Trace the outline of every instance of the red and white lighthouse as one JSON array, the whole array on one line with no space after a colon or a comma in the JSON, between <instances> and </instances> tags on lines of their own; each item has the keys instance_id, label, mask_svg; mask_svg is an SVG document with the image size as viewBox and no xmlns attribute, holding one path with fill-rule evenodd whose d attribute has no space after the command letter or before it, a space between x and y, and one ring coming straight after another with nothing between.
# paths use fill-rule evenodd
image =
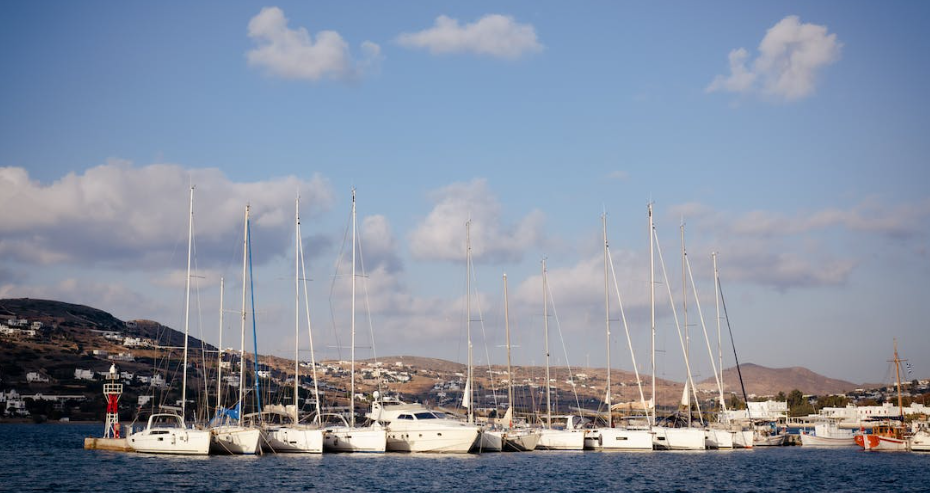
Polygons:
<instances>
[{"instance_id":1,"label":"red and white lighthouse","mask_svg":"<svg viewBox=\"0 0 930 493\"><path fill-rule=\"evenodd\" d=\"M123 385L118 382L118 373L115 364L111 364L106 383L104 385L103 392L107 402L107 412L105 420L105 425L104 438L120 438L120 429L118 409L118 402L121 396L123 389Z\"/></svg>"}]
</instances>

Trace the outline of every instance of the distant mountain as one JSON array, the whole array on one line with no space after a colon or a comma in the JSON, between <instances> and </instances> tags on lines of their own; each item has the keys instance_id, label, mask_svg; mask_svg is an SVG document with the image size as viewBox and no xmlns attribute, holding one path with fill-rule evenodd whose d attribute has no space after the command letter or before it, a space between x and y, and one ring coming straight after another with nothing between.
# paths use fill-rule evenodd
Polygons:
<instances>
[{"instance_id":1,"label":"distant mountain","mask_svg":"<svg viewBox=\"0 0 930 493\"><path fill-rule=\"evenodd\" d=\"M759 396L776 395L780 392L788 393L796 388L805 394L816 395L824 395L844 393L859 388L857 384L824 376L802 367L780 368L775 369L749 363L739 365L747 393ZM725 369L723 373L725 390L730 392L741 393L739 377L736 367ZM716 390L716 384L713 378L708 378L698 383L698 388L703 389Z\"/></svg>"},{"instance_id":2,"label":"distant mountain","mask_svg":"<svg viewBox=\"0 0 930 493\"><path fill-rule=\"evenodd\" d=\"M167 346L182 346L184 342L183 333L153 321L140 320L125 322L116 318L109 313L92 307L51 300L22 298L18 299L0 299L0 321L5 321L10 318L25 319L31 323L37 321L42 322L46 328L52 328L61 333L70 333L83 343L83 335L87 330L108 331L118 332L124 335L151 339ZM201 348L201 342L192 336L189 341L190 348ZM207 344L203 346L209 350L216 350L213 346Z\"/></svg>"},{"instance_id":3,"label":"distant mountain","mask_svg":"<svg viewBox=\"0 0 930 493\"><path fill-rule=\"evenodd\" d=\"M96 330L122 330L126 324L108 313L91 307L57 301L25 298L19 299L0 299L0 319L4 320L14 317L20 319L25 319L30 322L39 321L46 325L59 325L89 328Z\"/></svg>"}]
</instances>

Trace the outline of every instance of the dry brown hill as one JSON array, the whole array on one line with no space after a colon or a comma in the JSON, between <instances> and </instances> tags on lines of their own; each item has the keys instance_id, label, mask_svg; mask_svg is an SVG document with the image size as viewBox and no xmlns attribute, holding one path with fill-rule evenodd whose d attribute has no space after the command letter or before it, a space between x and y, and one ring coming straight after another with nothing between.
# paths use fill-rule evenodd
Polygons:
<instances>
[{"instance_id":1,"label":"dry brown hill","mask_svg":"<svg viewBox=\"0 0 930 493\"><path fill-rule=\"evenodd\" d=\"M750 363L740 365L747 394L761 396L776 395L780 392L788 393L796 388L805 394L816 395L838 394L850 391L860 386L851 382L830 378L801 367L781 368L770 368ZM724 370L724 379L725 391L741 393L739 378L736 367ZM702 389L714 389L716 385L713 379L709 378L698 383L698 387Z\"/></svg>"}]
</instances>

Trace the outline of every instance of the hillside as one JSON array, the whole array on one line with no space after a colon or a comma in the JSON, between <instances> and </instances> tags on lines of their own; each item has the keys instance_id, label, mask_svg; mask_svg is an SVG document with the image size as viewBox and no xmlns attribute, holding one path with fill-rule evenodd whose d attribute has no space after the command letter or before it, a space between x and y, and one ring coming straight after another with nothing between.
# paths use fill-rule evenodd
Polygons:
<instances>
[{"instance_id":1,"label":"hillside","mask_svg":"<svg viewBox=\"0 0 930 493\"><path fill-rule=\"evenodd\" d=\"M750 363L740 365L747 393L760 396L775 395L779 392L787 393L798 388L803 394L822 395L839 394L853 390L861 386L850 382L826 377L802 367L780 368L774 369ZM725 391L740 393L740 385L739 376L736 367L725 369L723 374ZM716 384L712 377L698 383L699 389L715 390Z\"/></svg>"},{"instance_id":2,"label":"hillside","mask_svg":"<svg viewBox=\"0 0 930 493\"><path fill-rule=\"evenodd\" d=\"M16 390L24 395L85 394L89 401L74 403L64 415L100 418L103 407L99 379L88 381L77 376L76 371L105 372L115 360L119 369L137 375L127 380L126 412L133 411L137 396L151 391L138 377L152 377L155 358L165 359L164 351L156 351L154 346L183 346L183 334L154 321L140 320L124 322L99 309L57 301L25 299L2 299L0 303L0 322L11 323L9 319L26 320L30 328L35 321L42 325L35 335L0 335L0 390ZM403 378L381 383L384 389L402 394L411 399L442 404L460 401L465 366L460 363L425 357L406 355L382 357L377 365L372 361L361 361L357 391L372 392L380 382L371 372L403 374ZM773 369L746 363L742 369L748 392L761 397L798 389L807 394L821 395L839 393L861 387L852 383L825 377L804 368ZM573 383L569 381L567 368L554 366L551 370L552 385L562 406L597 407L604 394L606 368L573 368ZM518 398L540 402L546 372L540 367L514 367ZM348 364L331 361L321 363L319 380L331 398L340 399L348 385ZM613 402L638 402L640 396L633 373L615 370L611 373ZM293 372L293 359L261 355L260 364L272 372L273 388L286 381ZM658 405L674 407L680 398L684 383L658 379L656 387ZM475 389L501 389L506 379L506 367L493 365L493 383L484 369L476 373ZM741 394L735 368L724 371L727 393ZM208 378L209 364L206 369L196 359L191 364L193 381ZM712 378L699 383L706 399L712 399L716 390ZM171 368L179 368L180 351L173 350ZM201 346L200 341L191 337L189 347L196 352ZM40 375L45 380L27 381L28 373ZM644 375L643 382L648 397L649 378ZM143 344L131 344L126 338L138 338ZM201 384L191 383L191 388L202 388ZM203 346L210 351L216 349L209 345ZM574 397L573 388L578 394L578 402Z\"/></svg>"},{"instance_id":3,"label":"hillside","mask_svg":"<svg viewBox=\"0 0 930 493\"><path fill-rule=\"evenodd\" d=\"M160 344L168 346L180 346L184 344L183 333L153 321L139 320L125 322L102 310L86 306L57 301L25 298L18 299L0 299L0 320L4 321L12 317L28 320L30 323L37 321L42 323L46 330L57 336L83 343L88 335L86 331L114 331L126 336L145 338L159 341ZM192 336L189 341L190 348L201 348L201 341ZM204 348L210 350L216 349L207 343Z\"/></svg>"}]
</instances>

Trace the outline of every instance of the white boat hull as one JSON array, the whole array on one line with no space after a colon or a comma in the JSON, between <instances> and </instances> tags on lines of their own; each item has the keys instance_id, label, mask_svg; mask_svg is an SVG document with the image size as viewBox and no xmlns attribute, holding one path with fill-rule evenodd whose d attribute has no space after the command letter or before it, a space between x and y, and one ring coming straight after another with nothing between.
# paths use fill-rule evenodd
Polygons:
<instances>
[{"instance_id":1,"label":"white boat hull","mask_svg":"<svg viewBox=\"0 0 930 493\"><path fill-rule=\"evenodd\" d=\"M186 428L179 416L162 414L150 417L148 424L142 431L130 434L127 438L128 444L134 451L144 453L190 455L207 455L210 449L211 435L210 430L196 430Z\"/></svg>"},{"instance_id":2,"label":"white boat hull","mask_svg":"<svg viewBox=\"0 0 930 493\"><path fill-rule=\"evenodd\" d=\"M321 454L323 451L323 430L314 428L290 427L282 426L278 427L268 428L264 430L262 448L267 451L278 453L302 453Z\"/></svg>"},{"instance_id":3,"label":"white boat hull","mask_svg":"<svg viewBox=\"0 0 930 493\"><path fill-rule=\"evenodd\" d=\"M501 452L503 449L504 438L505 432L501 430L481 430L481 437L478 443L478 452Z\"/></svg>"},{"instance_id":4,"label":"white boat hull","mask_svg":"<svg viewBox=\"0 0 930 493\"><path fill-rule=\"evenodd\" d=\"M865 450L876 451L907 451L908 442L904 439L881 436L873 436L873 439L867 442L871 445Z\"/></svg>"},{"instance_id":5,"label":"white boat hull","mask_svg":"<svg viewBox=\"0 0 930 493\"><path fill-rule=\"evenodd\" d=\"M734 432L733 439L733 448L753 448L754 444L754 432L751 430L743 430Z\"/></svg>"},{"instance_id":6,"label":"white boat hull","mask_svg":"<svg viewBox=\"0 0 930 493\"><path fill-rule=\"evenodd\" d=\"M237 426L219 426L210 429L211 437L210 452L218 454L257 454L261 452L261 431L257 428L253 428Z\"/></svg>"},{"instance_id":7,"label":"white boat hull","mask_svg":"<svg viewBox=\"0 0 930 493\"><path fill-rule=\"evenodd\" d=\"M776 435L754 435L753 442L754 446L780 446L784 445L787 434L778 434Z\"/></svg>"},{"instance_id":8,"label":"white boat hull","mask_svg":"<svg viewBox=\"0 0 930 493\"><path fill-rule=\"evenodd\" d=\"M706 447L705 442L704 430L696 428L680 428L654 427L654 447L659 450L705 450Z\"/></svg>"},{"instance_id":9,"label":"white boat hull","mask_svg":"<svg viewBox=\"0 0 930 493\"><path fill-rule=\"evenodd\" d=\"M387 433L387 450L399 452L432 453L468 453L479 438L479 430L477 426L446 427L448 426L410 428L390 426Z\"/></svg>"},{"instance_id":10,"label":"white boat hull","mask_svg":"<svg viewBox=\"0 0 930 493\"><path fill-rule=\"evenodd\" d=\"M921 431L910 437L909 442L909 446L912 451L919 452L930 452L930 432L925 431Z\"/></svg>"},{"instance_id":11,"label":"white boat hull","mask_svg":"<svg viewBox=\"0 0 930 493\"><path fill-rule=\"evenodd\" d=\"M711 428L706 430L705 431L705 446L709 449L730 449L734 448L734 444L735 432L728 430Z\"/></svg>"},{"instance_id":12,"label":"white boat hull","mask_svg":"<svg viewBox=\"0 0 930 493\"><path fill-rule=\"evenodd\" d=\"M648 430L633 430L621 428L596 428L587 432L585 443L585 449L602 450L653 450L653 434Z\"/></svg>"},{"instance_id":13,"label":"white boat hull","mask_svg":"<svg viewBox=\"0 0 930 493\"><path fill-rule=\"evenodd\" d=\"M856 446L855 435L852 430L841 429L833 423L820 423L815 425L814 432L800 434L801 446L830 447Z\"/></svg>"},{"instance_id":14,"label":"white boat hull","mask_svg":"<svg viewBox=\"0 0 930 493\"><path fill-rule=\"evenodd\" d=\"M506 432L503 438L502 450L506 452L526 452L536 450L540 436L535 430L517 430L511 429Z\"/></svg>"},{"instance_id":15,"label":"white boat hull","mask_svg":"<svg viewBox=\"0 0 930 493\"><path fill-rule=\"evenodd\" d=\"M387 435L385 429L369 428L336 427L323 429L323 452L376 453L382 453L386 451Z\"/></svg>"},{"instance_id":16,"label":"white boat hull","mask_svg":"<svg viewBox=\"0 0 930 493\"><path fill-rule=\"evenodd\" d=\"M542 429L540 435L536 448L544 450L584 450L584 444L585 434L583 430L564 430Z\"/></svg>"},{"instance_id":17,"label":"white boat hull","mask_svg":"<svg viewBox=\"0 0 930 493\"><path fill-rule=\"evenodd\" d=\"M808 434L802 434L800 438L802 446L825 447L839 447L856 446L854 438L844 438L824 437Z\"/></svg>"}]
</instances>

